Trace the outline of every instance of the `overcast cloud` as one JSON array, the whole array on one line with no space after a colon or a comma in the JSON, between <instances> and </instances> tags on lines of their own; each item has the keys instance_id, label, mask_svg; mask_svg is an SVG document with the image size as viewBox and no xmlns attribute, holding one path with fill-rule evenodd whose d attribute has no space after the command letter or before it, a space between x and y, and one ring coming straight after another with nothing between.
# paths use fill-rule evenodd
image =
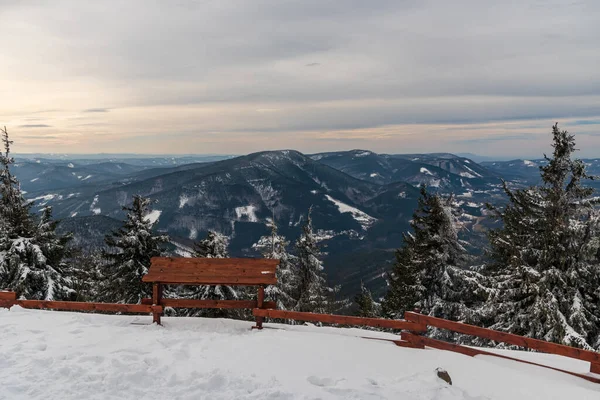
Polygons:
<instances>
[{"instance_id":1,"label":"overcast cloud","mask_svg":"<svg viewBox=\"0 0 600 400\"><path fill-rule=\"evenodd\" d=\"M427 1L408 0L386 1L267 0L229 1L25 1L0 1L0 47L3 56L0 65L0 122L8 127L16 142L16 152L56 152L241 153L276 148L294 148L306 152L358 148L387 152L471 152L486 155L536 156L547 150L551 125L556 120L576 135L583 156L597 156L600 143L600 1L487 1L483 0Z\"/></svg>"}]
</instances>

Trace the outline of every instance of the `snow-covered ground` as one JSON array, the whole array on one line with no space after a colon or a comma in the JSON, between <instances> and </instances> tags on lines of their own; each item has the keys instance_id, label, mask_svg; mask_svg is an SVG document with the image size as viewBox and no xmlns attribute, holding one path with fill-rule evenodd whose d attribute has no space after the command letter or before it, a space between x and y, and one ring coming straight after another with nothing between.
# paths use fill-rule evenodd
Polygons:
<instances>
[{"instance_id":1,"label":"snow-covered ground","mask_svg":"<svg viewBox=\"0 0 600 400\"><path fill-rule=\"evenodd\" d=\"M355 329L326 328L265 324L273 329L251 331L252 322L193 318L164 318L164 327L151 325L150 316L121 316L26 310L14 306L11 311L0 309L0 399L262 399L396 399L481 400L485 399L530 400L600 399L600 385L554 371L487 356L472 358L451 352L399 348L388 342L362 339L358 336L395 338L391 335ZM589 370L589 364L548 355L510 352L527 358L584 373ZM434 370L439 367L446 369L454 382L452 387L436 377Z\"/></svg>"},{"instance_id":2,"label":"snow-covered ground","mask_svg":"<svg viewBox=\"0 0 600 400\"><path fill-rule=\"evenodd\" d=\"M361 225L364 230L367 230L376 220L375 218L354 207L348 205L340 201L335 199L328 195L324 195L328 200L336 205L340 213L350 213L355 220Z\"/></svg>"}]
</instances>

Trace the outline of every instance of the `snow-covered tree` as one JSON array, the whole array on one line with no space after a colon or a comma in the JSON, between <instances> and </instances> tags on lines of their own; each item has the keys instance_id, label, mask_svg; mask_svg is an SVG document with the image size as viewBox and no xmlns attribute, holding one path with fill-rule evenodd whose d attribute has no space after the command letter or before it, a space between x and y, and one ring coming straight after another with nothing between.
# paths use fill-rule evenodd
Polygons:
<instances>
[{"instance_id":1,"label":"snow-covered tree","mask_svg":"<svg viewBox=\"0 0 600 400\"><path fill-rule=\"evenodd\" d=\"M69 276L71 281L71 285L75 293L74 301L102 301L103 289L103 281L102 277L103 267L107 261L102 256L102 251L99 249L86 249L76 248L71 250L71 254L67 262L69 266Z\"/></svg>"},{"instance_id":2,"label":"snow-covered tree","mask_svg":"<svg viewBox=\"0 0 600 400\"><path fill-rule=\"evenodd\" d=\"M183 286L177 289L179 297L188 299L203 300L236 300L240 298L240 292L243 288L236 288L226 285L203 285L199 286ZM213 231L209 231L206 237L195 244L194 248L195 252L194 256L201 258L229 258L228 252L229 240L226 235ZM236 310L212 309L179 309L177 315L190 316L213 317L223 318L226 317L239 317L241 314Z\"/></svg>"},{"instance_id":3,"label":"snow-covered tree","mask_svg":"<svg viewBox=\"0 0 600 400\"><path fill-rule=\"evenodd\" d=\"M228 258L229 256L228 250L229 240L225 235L214 231L209 231L206 238L194 244L194 256L201 258Z\"/></svg>"},{"instance_id":4,"label":"snow-covered tree","mask_svg":"<svg viewBox=\"0 0 600 400\"><path fill-rule=\"evenodd\" d=\"M298 300L294 308L294 311L323 313L327 312L328 294L330 290L327 286L325 277L323 264L321 260L322 255L315 235L313 229L311 213L313 208L311 207L308 213L306 222L302 228L302 232L296 243L296 263L298 270L298 282L296 288L296 297Z\"/></svg>"},{"instance_id":5,"label":"snow-covered tree","mask_svg":"<svg viewBox=\"0 0 600 400\"><path fill-rule=\"evenodd\" d=\"M599 198L591 198L593 189L582 184L584 180L593 178L586 173L584 162L572 158L575 148L575 138L554 124L552 133L554 151L551 157L545 156L548 165L541 167L542 185L514 191L503 185L510 202L503 210L494 209L504 226L489 233L492 262L488 269L497 282L497 286L486 310L489 317L493 319L492 328L526 336L584 348L600 348L600 305L599 218L596 206L599 202Z\"/></svg>"},{"instance_id":6,"label":"snow-covered tree","mask_svg":"<svg viewBox=\"0 0 600 400\"><path fill-rule=\"evenodd\" d=\"M277 309L286 310L292 309L298 300L294 298L297 281L297 271L294 263L295 257L288 253L288 249L289 243L284 236L278 233L277 225L274 219L268 220L267 226L271 228L270 235L263 236L259 240L253 247L256 251L260 252L263 257L267 259L275 259L280 261L276 272L277 284L268 286L265 291L266 297L277 303Z\"/></svg>"},{"instance_id":7,"label":"snow-covered tree","mask_svg":"<svg viewBox=\"0 0 600 400\"><path fill-rule=\"evenodd\" d=\"M361 292L355 296L354 300L358 308L357 311L357 316L369 318L375 318L380 316L379 305L374 301L370 290L361 282Z\"/></svg>"},{"instance_id":8,"label":"snow-covered tree","mask_svg":"<svg viewBox=\"0 0 600 400\"><path fill-rule=\"evenodd\" d=\"M0 156L0 288L16 291L19 297L30 299L43 299L48 300L73 298L73 291L70 285L68 268L64 260L69 251L67 245L71 235L59 236L55 231L58 222L52 220L52 211L50 207L43 208L41 218L35 218L30 212L33 203L25 200L18 181L10 169L15 160L10 156L10 147L13 142L9 140L8 132L5 128L0 130L2 143L4 150Z\"/></svg>"},{"instance_id":9,"label":"snow-covered tree","mask_svg":"<svg viewBox=\"0 0 600 400\"><path fill-rule=\"evenodd\" d=\"M431 194L422 186L417 210L410 222L413 232L404 234L403 245L396 253L396 262L388 277L389 287L383 303L383 310L385 315L392 318L401 318L405 311L419 310L425 314L457 321L472 322L476 314L473 309L484 301L487 295L487 290L482 284L483 276L468 268L468 255L458 235L455 210L452 197L444 198L437 194Z\"/></svg>"},{"instance_id":10,"label":"snow-covered tree","mask_svg":"<svg viewBox=\"0 0 600 400\"><path fill-rule=\"evenodd\" d=\"M142 282L142 277L147 273L150 266L152 257L160 256L162 252L161 246L168 241L168 237L164 235L154 235L153 230L154 223L149 217L151 200L135 194L131 207L124 207L123 210L127 212L126 220L121 228L105 237L105 242L108 248L103 252L103 256L108 262L102 267L104 279L101 297L107 301L138 304L144 298L152 297L152 284Z\"/></svg>"},{"instance_id":11,"label":"snow-covered tree","mask_svg":"<svg viewBox=\"0 0 600 400\"><path fill-rule=\"evenodd\" d=\"M1 219L4 223L7 234L11 237L29 237L35 229L35 223L31 216L30 210L34 203L25 201L19 182L16 177L12 174L11 169L15 162L10 153L12 142L9 137L6 127L0 129L2 145L4 150L0 155L0 213Z\"/></svg>"}]
</instances>

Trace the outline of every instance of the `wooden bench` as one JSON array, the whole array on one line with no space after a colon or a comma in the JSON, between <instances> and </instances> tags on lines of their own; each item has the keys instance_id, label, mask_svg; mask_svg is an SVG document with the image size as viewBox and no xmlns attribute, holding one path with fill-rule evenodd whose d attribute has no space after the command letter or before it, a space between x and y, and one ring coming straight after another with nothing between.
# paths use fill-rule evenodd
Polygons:
<instances>
[{"instance_id":1,"label":"wooden bench","mask_svg":"<svg viewBox=\"0 0 600 400\"><path fill-rule=\"evenodd\" d=\"M225 308L236 309L245 308L252 309L256 308L261 309L277 308L275 302L265 302L265 286L277 284L276 271L279 260L240 258L228 258L224 259L208 258L182 258L156 257L151 259L151 266L147 275L143 276L142 281L153 284L153 291L152 304L156 306L180 308ZM257 301L237 300L196 300L163 298L163 288L164 284L179 285L217 285L240 286L258 286ZM153 313L153 321L161 325L162 309ZM256 328L261 329L264 318L256 316Z\"/></svg>"}]
</instances>

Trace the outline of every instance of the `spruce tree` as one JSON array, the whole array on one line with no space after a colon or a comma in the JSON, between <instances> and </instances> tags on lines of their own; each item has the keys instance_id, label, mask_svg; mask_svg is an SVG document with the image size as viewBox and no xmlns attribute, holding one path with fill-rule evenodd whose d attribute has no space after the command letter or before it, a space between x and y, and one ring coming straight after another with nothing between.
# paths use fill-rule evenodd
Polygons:
<instances>
[{"instance_id":1,"label":"spruce tree","mask_svg":"<svg viewBox=\"0 0 600 400\"><path fill-rule=\"evenodd\" d=\"M598 198L591 198L593 190L582 182L593 178L586 173L584 162L572 158L575 148L575 138L556 124L552 128L554 150L551 157L545 156L547 164L541 168L542 185L514 191L503 185L510 202L503 210L493 209L504 226L489 233L492 263L488 266L489 272L497 281L496 288L487 308L487 316L493 320L491 328L516 334L584 348L600 348L600 267L598 255L599 218L597 208Z\"/></svg>"},{"instance_id":2,"label":"spruce tree","mask_svg":"<svg viewBox=\"0 0 600 400\"><path fill-rule=\"evenodd\" d=\"M229 239L222 234L214 231L209 231L206 238L194 244L194 256L201 258L228 258L229 256L228 251Z\"/></svg>"},{"instance_id":3,"label":"spruce tree","mask_svg":"<svg viewBox=\"0 0 600 400\"><path fill-rule=\"evenodd\" d=\"M325 277L323 264L321 260L322 255L315 235L313 229L311 213L312 211L312 206L308 213L306 222L302 228L302 232L296 243L296 263L298 270L298 281L295 296L298 300L294 308L295 311L308 312L323 313L327 312L328 294L330 290L327 286Z\"/></svg>"},{"instance_id":4,"label":"spruce tree","mask_svg":"<svg viewBox=\"0 0 600 400\"><path fill-rule=\"evenodd\" d=\"M230 286L224 285L203 285L199 286L184 286L179 288L178 295L183 298L201 300L235 300L239 299L241 290L237 290ZM228 250L229 240L225 235L214 231L209 231L205 239L199 241L194 247L195 252L194 256L201 258L229 258ZM228 317L237 318L241 317L242 313L236 310L214 309L180 309L176 314L184 316L194 316L218 318L224 318Z\"/></svg>"},{"instance_id":5,"label":"spruce tree","mask_svg":"<svg viewBox=\"0 0 600 400\"><path fill-rule=\"evenodd\" d=\"M25 200L18 181L10 169L15 160L10 156L10 149L13 142L9 140L8 132L5 128L0 130L4 149L0 156L0 233L0 288L15 291L19 297L28 299L59 300L71 299L74 295L69 276L69 270L64 260L70 254L67 245L71 235L59 236L55 231L58 222L52 220L52 211L50 207L43 208L41 218L35 218L30 211L34 203Z\"/></svg>"},{"instance_id":6,"label":"spruce tree","mask_svg":"<svg viewBox=\"0 0 600 400\"><path fill-rule=\"evenodd\" d=\"M103 257L108 261L102 267L104 279L101 297L106 301L138 304L144 298L152 297L152 284L142 282L142 277L147 273L151 263L151 258L162 255L161 245L169 240L166 235L156 235L152 232L154 223L147 218L150 211L151 200L138 195L134 195L132 206L123 208L127 213L126 220L121 228L105 237L105 242L108 248L103 251Z\"/></svg>"},{"instance_id":7,"label":"spruce tree","mask_svg":"<svg viewBox=\"0 0 600 400\"><path fill-rule=\"evenodd\" d=\"M402 318L405 311L412 311L418 308L422 314L454 320L473 323L476 315L475 310L486 298L487 292L482 283L484 277L468 268L469 257L458 235L455 212L452 197L443 198L437 194L431 194L422 186L418 206L410 223L413 232L403 235L403 245L396 253L396 262L388 277L389 287L383 303L383 309L385 316L393 318Z\"/></svg>"},{"instance_id":8,"label":"spruce tree","mask_svg":"<svg viewBox=\"0 0 600 400\"><path fill-rule=\"evenodd\" d=\"M369 289L361 282L361 292L356 296L354 300L358 308L356 313L358 317L375 318L379 316L379 307L377 303L373 300L372 295Z\"/></svg>"},{"instance_id":9,"label":"spruce tree","mask_svg":"<svg viewBox=\"0 0 600 400\"><path fill-rule=\"evenodd\" d=\"M265 291L266 297L276 302L278 310L289 310L293 308L296 303L297 299L294 298L297 281L297 271L294 264L295 257L287 252L289 244L285 237L279 234L276 222L273 218L268 221L267 226L271 228L271 234L264 236L252 247L257 251L265 258L279 260L279 264L276 272L277 284L268 286Z\"/></svg>"}]
</instances>

